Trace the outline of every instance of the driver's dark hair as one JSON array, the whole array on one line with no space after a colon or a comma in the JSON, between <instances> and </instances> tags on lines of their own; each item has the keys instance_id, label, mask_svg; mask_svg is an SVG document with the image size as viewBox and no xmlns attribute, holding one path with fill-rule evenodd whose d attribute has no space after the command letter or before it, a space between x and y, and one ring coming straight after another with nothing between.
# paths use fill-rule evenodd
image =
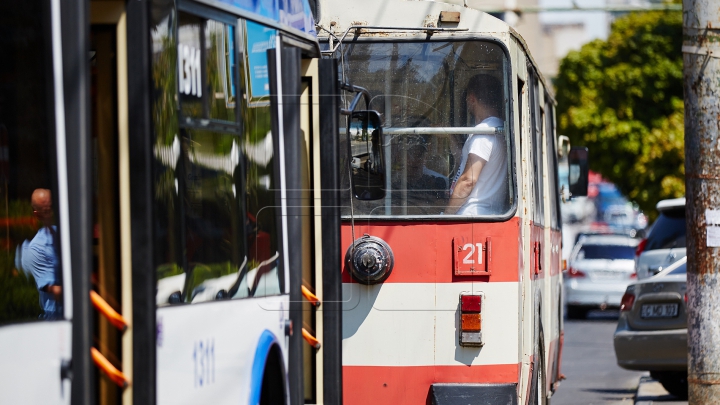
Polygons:
<instances>
[{"instance_id":1,"label":"driver's dark hair","mask_svg":"<svg viewBox=\"0 0 720 405\"><path fill-rule=\"evenodd\" d=\"M471 94L480 101L491 107L495 108L502 117L504 114L504 94L502 84L497 78L489 74L483 74L478 74L470 78L466 87L463 100L464 100L467 94Z\"/></svg>"}]
</instances>

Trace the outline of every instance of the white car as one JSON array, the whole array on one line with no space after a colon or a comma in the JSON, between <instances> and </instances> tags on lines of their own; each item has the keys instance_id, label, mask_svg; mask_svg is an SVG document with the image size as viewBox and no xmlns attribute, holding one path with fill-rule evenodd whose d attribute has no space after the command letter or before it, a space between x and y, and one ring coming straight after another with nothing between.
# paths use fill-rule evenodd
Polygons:
<instances>
[{"instance_id":1,"label":"white car","mask_svg":"<svg viewBox=\"0 0 720 405\"><path fill-rule=\"evenodd\" d=\"M596 209L592 200L585 197L575 197L561 204L561 214L563 223L570 223L585 222L595 217Z\"/></svg>"},{"instance_id":2,"label":"white car","mask_svg":"<svg viewBox=\"0 0 720 405\"><path fill-rule=\"evenodd\" d=\"M663 200L657 203L656 207L660 213L646 239L640 242L636 251L635 266L637 278L644 279L653 276L678 260L686 256L686 229L685 208L686 202L685 198Z\"/></svg>"},{"instance_id":3,"label":"white car","mask_svg":"<svg viewBox=\"0 0 720 405\"><path fill-rule=\"evenodd\" d=\"M564 300L566 304L568 318L584 318L589 310L596 309L615 309L620 307L622 297L628 285L635 280L634 263L634 253L639 241L633 237L618 235L591 235L580 237L570 256L568 270L564 276Z\"/></svg>"}]
</instances>

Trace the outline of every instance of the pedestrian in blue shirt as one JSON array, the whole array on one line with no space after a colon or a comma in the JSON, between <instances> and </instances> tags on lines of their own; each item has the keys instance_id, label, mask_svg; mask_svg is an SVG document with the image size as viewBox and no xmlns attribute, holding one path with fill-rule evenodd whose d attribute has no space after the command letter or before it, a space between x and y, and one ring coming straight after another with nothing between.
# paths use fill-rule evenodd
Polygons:
<instances>
[{"instance_id":1,"label":"pedestrian in blue shirt","mask_svg":"<svg viewBox=\"0 0 720 405\"><path fill-rule=\"evenodd\" d=\"M48 189L37 189L32 193L31 202L33 212L43 226L29 243L22 247L22 266L24 270L31 273L35 280L40 297L40 305L44 312L41 318L48 319L58 319L62 317L61 302L62 288L59 281L58 272L58 261L54 242L58 230L53 223L53 215L51 193Z\"/></svg>"}]
</instances>

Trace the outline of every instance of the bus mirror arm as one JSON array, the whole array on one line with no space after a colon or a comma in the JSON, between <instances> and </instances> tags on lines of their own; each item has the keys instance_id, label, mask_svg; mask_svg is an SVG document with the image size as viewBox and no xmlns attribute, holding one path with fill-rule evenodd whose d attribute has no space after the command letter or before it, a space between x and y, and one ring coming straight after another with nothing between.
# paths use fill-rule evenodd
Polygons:
<instances>
[{"instance_id":1,"label":"bus mirror arm","mask_svg":"<svg viewBox=\"0 0 720 405\"><path fill-rule=\"evenodd\" d=\"M353 85L348 83L340 83L339 87L343 90L349 91L355 93L357 93L353 99L348 109L341 109L341 115L351 115L355 109L361 97L364 98L366 106L369 106L370 102L370 95L369 91L362 87Z\"/></svg>"}]
</instances>

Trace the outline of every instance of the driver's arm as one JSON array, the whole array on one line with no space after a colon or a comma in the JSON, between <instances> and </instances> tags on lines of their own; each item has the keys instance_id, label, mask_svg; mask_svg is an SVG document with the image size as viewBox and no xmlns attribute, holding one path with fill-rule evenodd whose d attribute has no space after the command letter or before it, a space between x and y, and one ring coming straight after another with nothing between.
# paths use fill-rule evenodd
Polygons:
<instances>
[{"instance_id":1,"label":"driver's arm","mask_svg":"<svg viewBox=\"0 0 720 405\"><path fill-rule=\"evenodd\" d=\"M456 214L460 207L464 205L473 189L482 170L487 161L481 158L473 153L469 153L467 162L464 171L459 177L449 201L448 205L445 211L446 214Z\"/></svg>"}]
</instances>

